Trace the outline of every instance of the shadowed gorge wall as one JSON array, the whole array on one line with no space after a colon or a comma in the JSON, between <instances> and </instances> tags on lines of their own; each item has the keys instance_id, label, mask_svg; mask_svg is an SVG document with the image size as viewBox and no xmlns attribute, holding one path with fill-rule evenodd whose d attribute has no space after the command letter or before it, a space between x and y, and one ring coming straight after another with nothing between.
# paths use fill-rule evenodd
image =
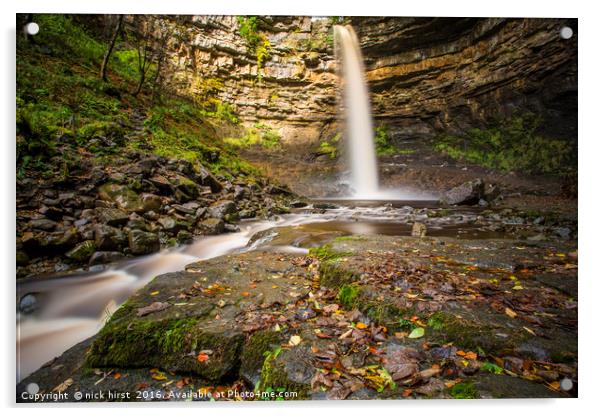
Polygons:
<instances>
[{"instance_id":1,"label":"shadowed gorge wall","mask_svg":"<svg viewBox=\"0 0 602 416\"><path fill-rule=\"evenodd\" d=\"M429 138L443 131L457 133L495 118L526 110L544 117L543 132L551 136L576 139L577 71L577 21L568 19L434 18L359 17L349 20L357 31L366 60L367 74L376 124L387 124L394 139ZM265 123L277 129L286 143L302 143L331 137L336 133L338 81L332 41L332 27L334 19L302 17L258 17L257 29L269 43L267 56L259 67L254 53L240 34L240 21L234 16L174 16L161 19L161 25L172 34L167 45L169 72L166 82L181 94L197 97L214 96L231 105L245 124ZM569 24L576 33L570 40L560 39L559 29Z\"/></svg>"}]
</instances>

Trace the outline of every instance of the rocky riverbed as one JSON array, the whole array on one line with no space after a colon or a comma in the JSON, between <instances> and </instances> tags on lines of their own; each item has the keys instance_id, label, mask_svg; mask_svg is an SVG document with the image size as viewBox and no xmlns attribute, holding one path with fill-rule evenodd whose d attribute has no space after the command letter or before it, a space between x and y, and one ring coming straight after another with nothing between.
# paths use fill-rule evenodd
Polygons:
<instances>
[{"instance_id":1,"label":"rocky riverbed","mask_svg":"<svg viewBox=\"0 0 602 416\"><path fill-rule=\"evenodd\" d=\"M388 207L349 208L330 202L307 207L305 215L332 215L317 222L269 229L249 239L248 250L190 264L184 270L156 277L121 306L98 334L65 352L19 383L17 400L33 381L45 392L68 392L67 402L78 392L95 401L99 391L115 390L125 395L101 400L258 399L257 394L295 392L295 398L312 399L527 397L571 397L577 393L577 256L575 219L556 214L515 210ZM357 234L339 224L375 224L388 213L404 221ZM307 254L295 254L281 247L311 248ZM497 228L497 234L485 233Z\"/></svg>"},{"instance_id":2,"label":"rocky riverbed","mask_svg":"<svg viewBox=\"0 0 602 416\"><path fill-rule=\"evenodd\" d=\"M228 178L215 176L199 162L164 158L150 154L125 152L121 158L111 159L111 164L93 163L83 158L80 175L61 178L37 179L27 178L17 181L17 277L21 277L83 269L99 270L104 265L128 257L152 253L164 248L192 242L195 235L213 235L238 230L237 222L242 219L270 216L289 212L293 194L285 187L279 187L264 180L243 176Z\"/></svg>"}]
</instances>

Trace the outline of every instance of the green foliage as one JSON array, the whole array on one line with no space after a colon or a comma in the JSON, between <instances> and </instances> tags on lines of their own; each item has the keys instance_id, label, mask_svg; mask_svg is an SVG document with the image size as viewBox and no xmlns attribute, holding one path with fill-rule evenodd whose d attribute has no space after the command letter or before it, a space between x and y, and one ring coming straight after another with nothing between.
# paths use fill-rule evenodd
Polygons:
<instances>
[{"instance_id":1,"label":"green foliage","mask_svg":"<svg viewBox=\"0 0 602 416\"><path fill-rule=\"evenodd\" d=\"M266 149L272 149L279 146L281 138L278 132L272 129L271 127L261 123L256 123L254 126L245 130L245 135L239 138L225 138L224 142L235 147L241 147L245 148L257 145L259 145Z\"/></svg>"},{"instance_id":2,"label":"green foliage","mask_svg":"<svg viewBox=\"0 0 602 416\"><path fill-rule=\"evenodd\" d=\"M375 131L375 135L374 139L376 150L378 156L382 156L391 155L397 153L397 149L391 144L386 126L382 125L377 127Z\"/></svg>"},{"instance_id":3,"label":"green foliage","mask_svg":"<svg viewBox=\"0 0 602 416\"><path fill-rule=\"evenodd\" d=\"M498 375L503 373L503 369L495 364L488 362L482 363L481 370L494 374Z\"/></svg>"},{"instance_id":4,"label":"green foliage","mask_svg":"<svg viewBox=\"0 0 602 416\"><path fill-rule=\"evenodd\" d=\"M436 140L435 149L444 153L457 160L462 160L480 165L487 168L497 169L504 171L520 171L532 173L561 173L576 168L576 153L573 147L565 140L546 138L536 133L541 120L529 112L506 119L497 121L487 128L483 129L471 129L463 136L440 135Z\"/></svg>"},{"instance_id":5,"label":"green foliage","mask_svg":"<svg viewBox=\"0 0 602 416\"><path fill-rule=\"evenodd\" d=\"M86 64L94 64L101 61L105 50L105 46L92 37L80 26L73 22L70 16L62 14L36 14L36 22L40 27L40 31L36 38L36 43L50 48L50 53L55 56L61 57L61 55L68 57L76 56L83 59Z\"/></svg>"},{"instance_id":6,"label":"green foliage","mask_svg":"<svg viewBox=\"0 0 602 416\"><path fill-rule=\"evenodd\" d=\"M445 322L445 318L444 314L437 312L431 316L428 321L428 326L436 330L440 330L444 328Z\"/></svg>"},{"instance_id":7,"label":"green foliage","mask_svg":"<svg viewBox=\"0 0 602 416\"><path fill-rule=\"evenodd\" d=\"M257 16L237 16L237 21L239 25L239 35L245 40L248 52L254 54L255 54L257 63L257 78L259 82L262 79L261 70L266 59L269 57L271 46L270 42L266 35L258 30L258 20Z\"/></svg>"},{"instance_id":8,"label":"green foliage","mask_svg":"<svg viewBox=\"0 0 602 416\"><path fill-rule=\"evenodd\" d=\"M340 289L337 295L337 299L344 307L348 309L352 309L355 305L355 303L360 293L359 287L354 285L344 284Z\"/></svg>"},{"instance_id":9,"label":"green foliage","mask_svg":"<svg viewBox=\"0 0 602 416\"><path fill-rule=\"evenodd\" d=\"M338 260L343 257L351 255L351 253L347 252L342 252L333 250L331 244L327 244L322 246L310 248L308 255L316 258L324 262L334 262Z\"/></svg>"},{"instance_id":10,"label":"green foliage","mask_svg":"<svg viewBox=\"0 0 602 416\"><path fill-rule=\"evenodd\" d=\"M81 156L103 163L110 163L110 157L130 148L142 152L150 152L163 156L204 162L214 173L229 177L236 175L257 175L258 171L240 158L217 137L216 127L239 123L233 107L215 97L222 86L218 79L204 79L194 102L178 98L167 98L163 93L151 99L149 91L134 98L129 92L135 90L139 78L137 50L119 41L111 58L111 82L103 82L97 73L107 46L105 41L98 41L77 19L64 15L39 15L35 16L42 29L32 43L19 36L17 40L17 86L16 90L17 156L17 174L19 178L36 173L46 177L66 177L81 166ZM148 114L144 124L146 130L143 134L131 133L130 113L134 107ZM280 140L275 133L266 130L263 139L265 146L272 146ZM63 155L60 159L52 156Z\"/></svg>"},{"instance_id":11,"label":"green foliage","mask_svg":"<svg viewBox=\"0 0 602 416\"><path fill-rule=\"evenodd\" d=\"M328 155L330 159L335 159L338 155L338 149L336 145L339 141L341 137L341 133L337 133L334 137L329 140L328 139L321 142L317 150L318 154Z\"/></svg>"},{"instance_id":12,"label":"green foliage","mask_svg":"<svg viewBox=\"0 0 602 416\"><path fill-rule=\"evenodd\" d=\"M477 390L474 384L469 382L460 382L462 383L457 383L451 388L450 393L455 399L473 399L477 398Z\"/></svg>"},{"instance_id":13,"label":"green foliage","mask_svg":"<svg viewBox=\"0 0 602 416\"><path fill-rule=\"evenodd\" d=\"M403 331L410 332L412 331L417 327L415 323L407 319L403 318L401 318L399 322L399 328Z\"/></svg>"}]
</instances>

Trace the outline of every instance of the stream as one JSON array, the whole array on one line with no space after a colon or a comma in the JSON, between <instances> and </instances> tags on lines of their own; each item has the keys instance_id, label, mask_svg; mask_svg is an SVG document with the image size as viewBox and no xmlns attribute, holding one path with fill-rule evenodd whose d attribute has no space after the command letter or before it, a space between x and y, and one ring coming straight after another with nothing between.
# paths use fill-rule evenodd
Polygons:
<instances>
[{"instance_id":1,"label":"stream","mask_svg":"<svg viewBox=\"0 0 602 416\"><path fill-rule=\"evenodd\" d=\"M97 333L107 319L128 297L158 275L183 270L187 264L235 252L266 249L305 254L308 247L320 245L319 235L337 233L341 235L360 234L409 235L414 221L426 222L430 236L450 236L458 238L499 238L504 236L475 224L479 208L455 208L451 213L446 210L445 216L428 216L438 208L434 201L388 202L381 201L351 202L337 201L337 206L322 210L307 208L296 209L293 213L280 216L272 220L241 221L239 232L199 238L192 244L162 251L151 255L130 259L117 263L102 271L94 272L84 271L48 277L27 278L17 282L17 304L21 306L17 314L17 377L19 381L69 348ZM286 231L281 237L278 231Z\"/></svg>"}]
</instances>

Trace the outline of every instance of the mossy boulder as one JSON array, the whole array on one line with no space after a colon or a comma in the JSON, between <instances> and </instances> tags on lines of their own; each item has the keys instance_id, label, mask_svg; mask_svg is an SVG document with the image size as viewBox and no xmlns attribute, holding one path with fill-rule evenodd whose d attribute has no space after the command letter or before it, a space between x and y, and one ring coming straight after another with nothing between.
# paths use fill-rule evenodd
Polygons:
<instances>
[{"instance_id":1,"label":"mossy boulder","mask_svg":"<svg viewBox=\"0 0 602 416\"><path fill-rule=\"evenodd\" d=\"M138 255L143 254L147 254L155 252L160 249L160 243L159 238L156 234L148 232L143 231L138 229L133 229L129 231L128 236L129 247L132 253Z\"/></svg>"},{"instance_id":2,"label":"mossy boulder","mask_svg":"<svg viewBox=\"0 0 602 416\"><path fill-rule=\"evenodd\" d=\"M299 345L286 349L276 349L267 353L262 368L259 386L261 391L271 390L276 391L297 392L297 399L306 399L311 397L311 381L315 374L316 370L311 360L312 355L310 345Z\"/></svg>"},{"instance_id":3,"label":"mossy boulder","mask_svg":"<svg viewBox=\"0 0 602 416\"><path fill-rule=\"evenodd\" d=\"M293 264L293 256L280 253L262 253L258 259L256 252L221 257L188 265L185 271L158 276L135 294L116 312L94 340L86 361L89 367L156 367L178 372L193 373L213 383L241 375L258 381L264 352L280 342L278 334L268 329L254 333L238 320L246 311L277 304L293 303L308 294L311 283L305 276L305 269ZM202 359L198 358L200 353L207 354Z\"/></svg>"},{"instance_id":4,"label":"mossy boulder","mask_svg":"<svg viewBox=\"0 0 602 416\"><path fill-rule=\"evenodd\" d=\"M99 199L116 204L120 208L129 212L141 211L141 202L138 194L127 186L114 183L107 183L98 188L98 195Z\"/></svg>"},{"instance_id":5,"label":"mossy boulder","mask_svg":"<svg viewBox=\"0 0 602 416\"><path fill-rule=\"evenodd\" d=\"M188 197L193 198L197 197L199 194L199 187L194 181L187 177L183 175L177 174L170 178L169 177L169 182L175 187L177 191L179 191L184 194Z\"/></svg>"},{"instance_id":6,"label":"mossy boulder","mask_svg":"<svg viewBox=\"0 0 602 416\"><path fill-rule=\"evenodd\" d=\"M265 354L277 348L283 340L281 334L270 329L254 332L245 343L243 349L241 359L240 376L246 381L252 385L254 385L260 380L262 368L265 358Z\"/></svg>"},{"instance_id":7,"label":"mossy boulder","mask_svg":"<svg viewBox=\"0 0 602 416\"><path fill-rule=\"evenodd\" d=\"M87 261L91 256L95 252L96 248L94 241L88 240L75 246L73 249L66 253L67 257L77 261Z\"/></svg>"}]
</instances>

